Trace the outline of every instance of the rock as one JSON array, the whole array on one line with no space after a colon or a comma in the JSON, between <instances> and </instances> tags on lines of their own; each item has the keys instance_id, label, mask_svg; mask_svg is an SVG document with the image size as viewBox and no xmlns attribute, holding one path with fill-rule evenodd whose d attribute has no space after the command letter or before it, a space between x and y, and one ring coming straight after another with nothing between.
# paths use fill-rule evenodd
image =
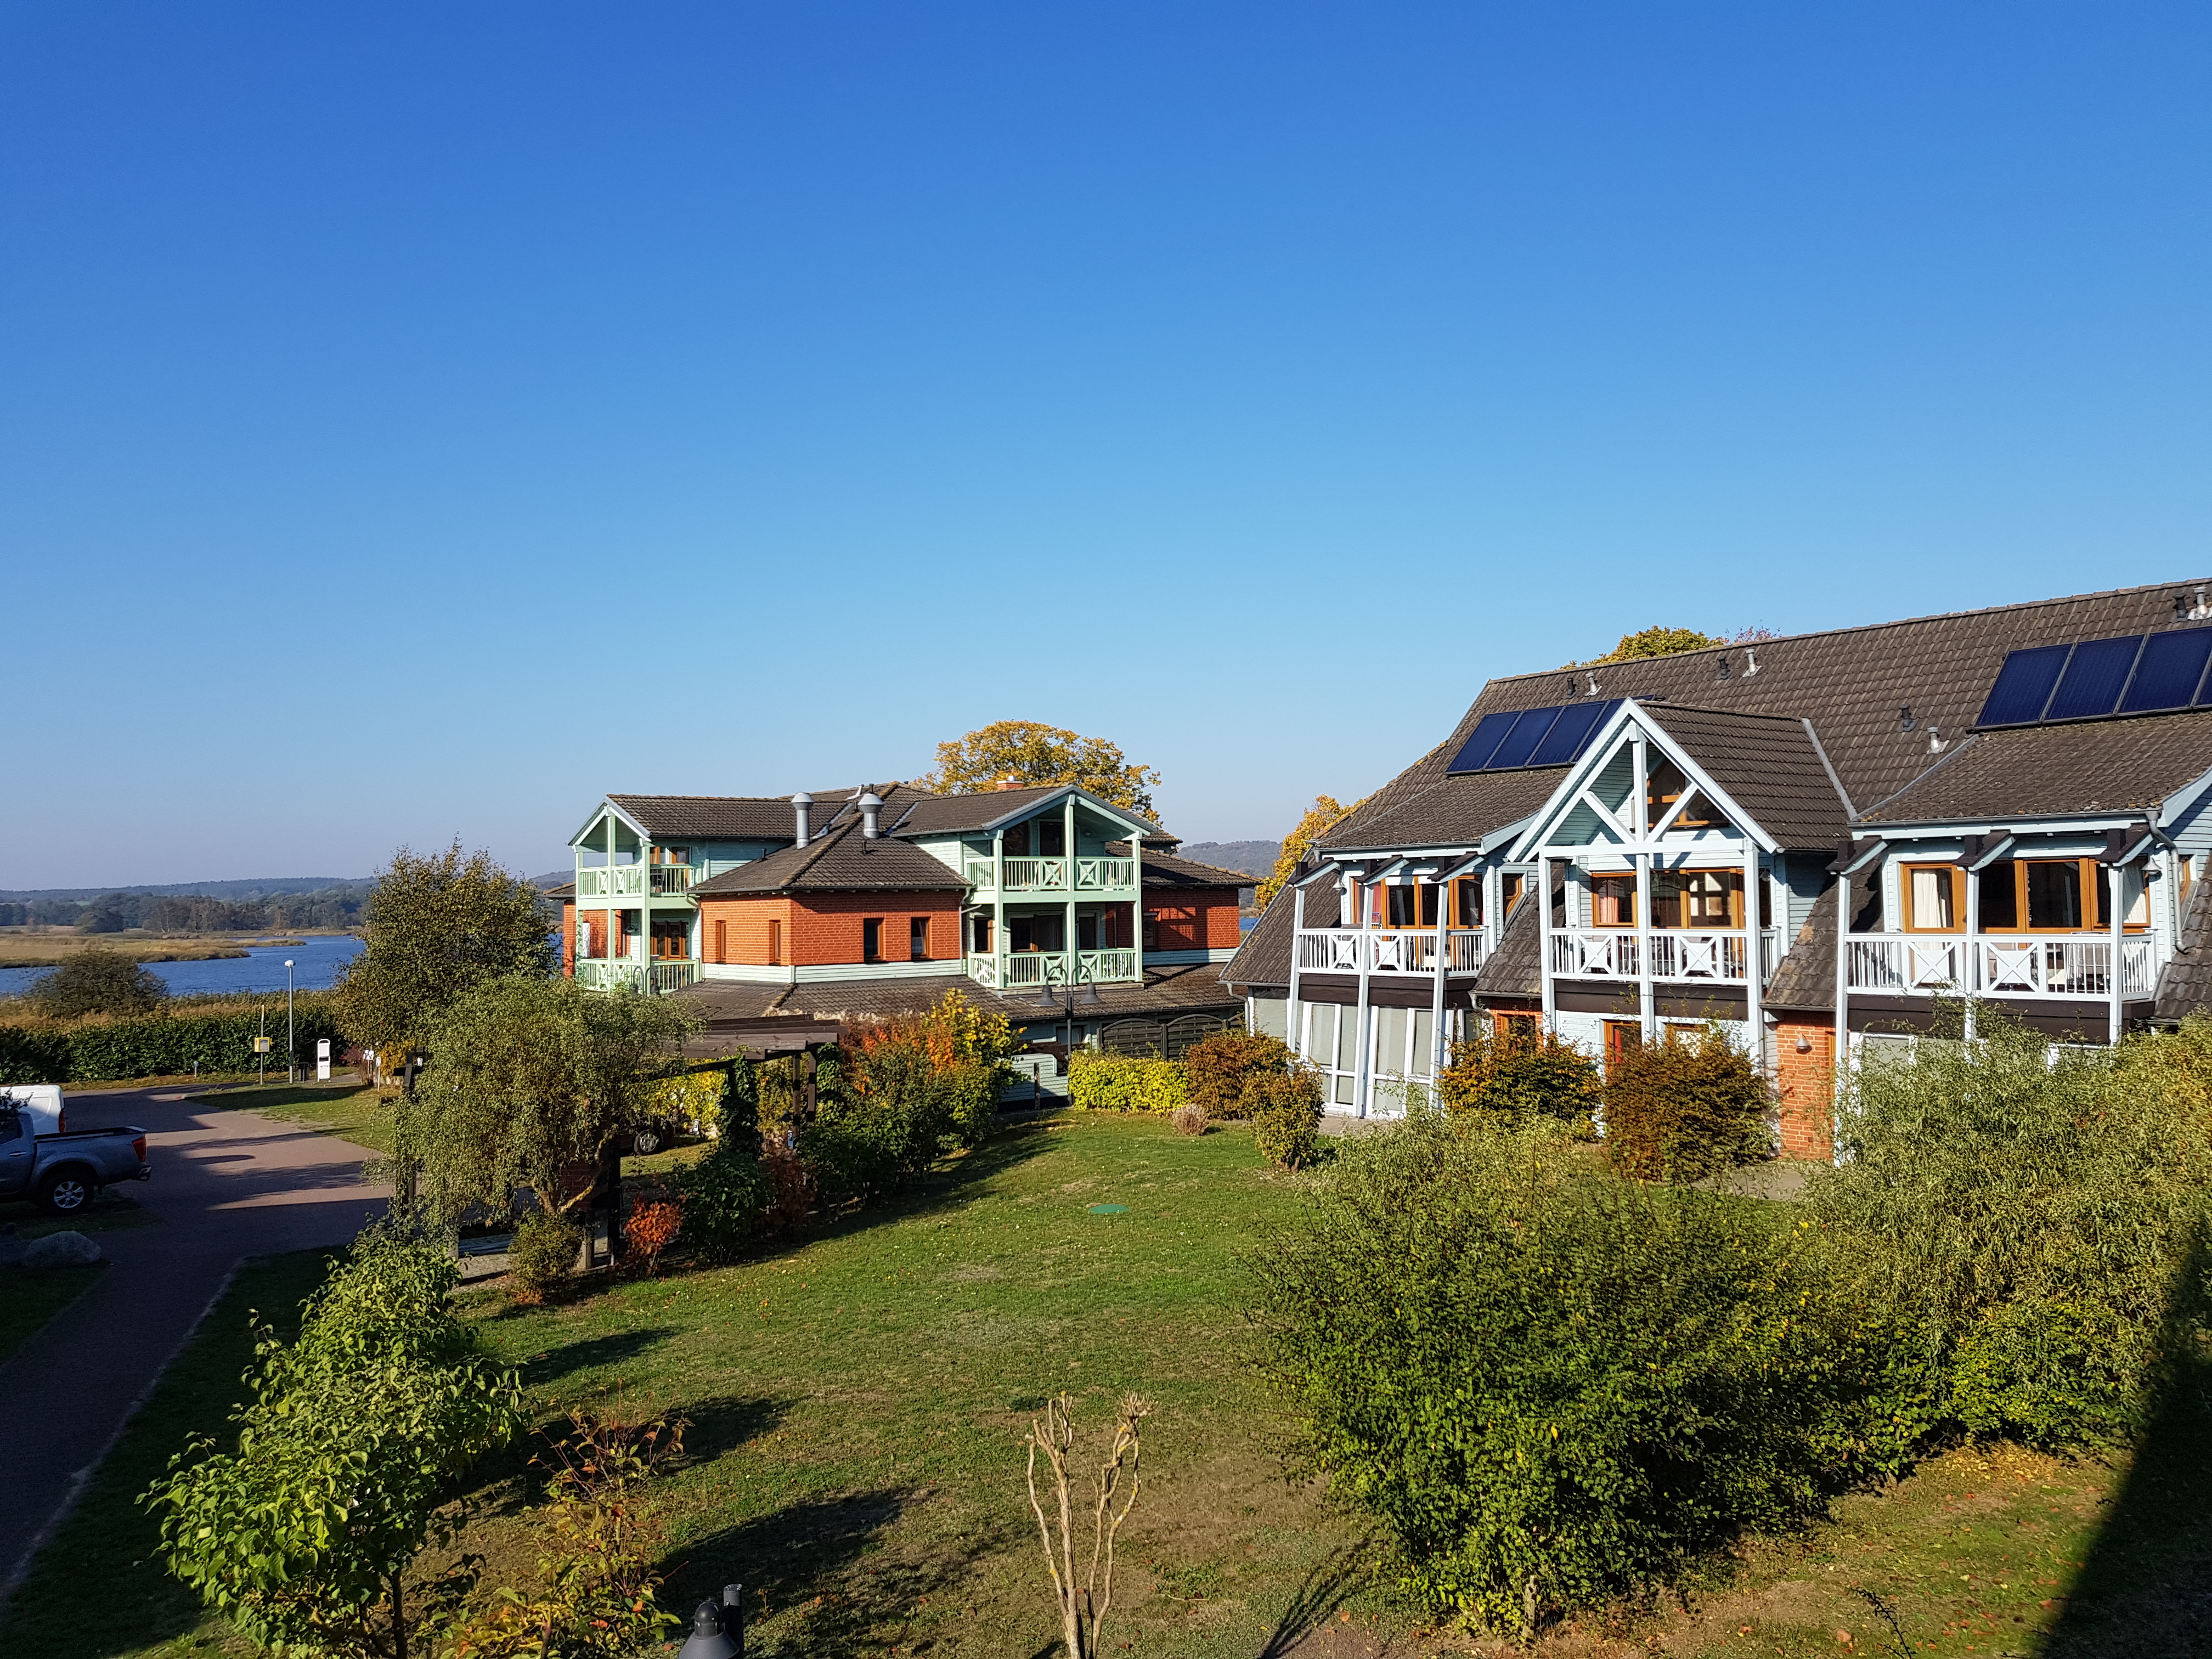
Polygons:
<instances>
[{"instance_id":1,"label":"rock","mask_svg":"<svg viewBox=\"0 0 2212 1659\"><path fill-rule=\"evenodd\" d=\"M84 1234L70 1230L44 1236L30 1242L22 1251L21 1266L35 1269L87 1265L100 1261L102 1255L100 1246Z\"/></svg>"}]
</instances>

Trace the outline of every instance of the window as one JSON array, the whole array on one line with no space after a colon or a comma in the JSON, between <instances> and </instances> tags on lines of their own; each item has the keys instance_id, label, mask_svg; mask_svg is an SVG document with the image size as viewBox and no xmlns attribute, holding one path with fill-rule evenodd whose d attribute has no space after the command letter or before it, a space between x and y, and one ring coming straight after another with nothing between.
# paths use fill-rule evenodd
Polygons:
<instances>
[{"instance_id":1,"label":"window","mask_svg":"<svg viewBox=\"0 0 2212 1659\"><path fill-rule=\"evenodd\" d=\"M863 960L868 962L878 962L883 960L881 949L883 921L882 918L865 918L863 921L863 939L862 943Z\"/></svg>"},{"instance_id":2,"label":"window","mask_svg":"<svg viewBox=\"0 0 2212 1659\"><path fill-rule=\"evenodd\" d=\"M1592 926L1598 927L1632 927L1636 926L1636 878L1632 875L1613 874L1595 876L1591 883L1591 905Z\"/></svg>"},{"instance_id":3,"label":"window","mask_svg":"<svg viewBox=\"0 0 2212 1659\"><path fill-rule=\"evenodd\" d=\"M2102 929L2109 927L2110 872L2090 859L2002 860L1980 871L1978 880L1978 927L1984 932L2059 932ZM2138 929L2148 926L2149 907L2139 870L2130 870L2122 885L2123 901L2128 906L2123 926Z\"/></svg>"},{"instance_id":4,"label":"window","mask_svg":"<svg viewBox=\"0 0 2212 1659\"><path fill-rule=\"evenodd\" d=\"M717 963L727 963L727 923L726 920L716 920L714 929L713 960Z\"/></svg>"},{"instance_id":5,"label":"window","mask_svg":"<svg viewBox=\"0 0 2212 1659\"><path fill-rule=\"evenodd\" d=\"M690 850L687 847L665 847L655 845L650 848L649 862L657 865L688 866L691 862Z\"/></svg>"},{"instance_id":6,"label":"window","mask_svg":"<svg viewBox=\"0 0 2212 1659\"><path fill-rule=\"evenodd\" d=\"M1009 828L1003 833L1003 850L1006 857L1025 857L1030 854L1030 825L1024 822Z\"/></svg>"},{"instance_id":7,"label":"window","mask_svg":"<svg viewBox=\"0 0 2212 1659\"><path fill-rule=\"evenodd\" d=\"M1387 921L1381 924L1393 928L1431 927L1437 926L1438 890L1432 884L1384 887L1378 896L1378 908L1386 908Z\"/></svg>"},{"instance_id":8,"label":"window","mask_svg":"<svg viewBox=\"0 0 2212 1659\"><path fill-rule=\"evenodd\" d=\"M1453 926L1462 928L1477 928L1482 926L1484 913L1484 883L1480 876L1456 880L1453 884Z\"/></svg>"},{"instance_id":9,"label":"window","mask_svg":"<svg viewBox=\"0 0 2212 1659\"><path fill-rule=\"evenodd\" d=\"M970 918L970 950L976 954L990 954L993 951L993 920L990 915L978 914Z\"/></svg>"},{"instance_id":10,"label":"window","mask_svg":"<svg viewBox=\"0 0 2212 1659\"><path fill-rule=\"evenodd\" d=\"M1655 757L1647 778L1647 821L1655 830L1684 795L1696 796L1696 792L1676 765L1663 757ZM1701 798L1692 799L1669 829L1729 828L1727 820Z\"/></svg>"},{"instance_id":11,"label":"window","mask_svg":"<svg viewBox=\"0 0 2212 1659\"><path fill-rule=\"evenodd\" d=\"M1539 1016L1533 1013L1512 1012L1492 1011L1492 1017L1494 1039L1510 1044L1534 1046L1539 1034Z\"/></svg>"},{"instance_id":12,"label":"window","mask_svg":"<svg viewBox=\"0 0 2212 1659\"><path fill-rule=\"evenodd\" d=\"M1736 928L1743 927L1743 872L1736 870L1677 871L1653 871L1650 879L1653 925L1662 928L1682 929Z\"/></svg>"},{"instance_id":13,"label":"window","mask_svg":"<svg viewBox=\"0 0 2212 1659\"><path fill-rule=\"evenodd\" d=\"M1508 919L1522 896L1527 878L1522 873L1507 873L1502 877L1502 905Z\"/></svg>"},{"instance_id":14,"label":"window","mask_svg":"<svg viewBox=\"0 0 2212 1659\"><path fill-rule=\"evenodd\" d=\"M690 954L688 921L679 918L665 921L656 918L651 927L651 953L655 959L687 959Z\"/></svg>"},{"instance_id":15,"label":"window","mask_svg":"<svg viewBox=\"0 0 2212 1659\"><path fill-rule=\"evenodd\" d=\"M1906 927L1915 931L1953 931L1963 926L1964 903L1964 873L1948 866L1908 866L1903 870Z\"/></svg>"},{"instance_id":16,"label":"window","mask_svg":"<svg viewBox=\"0 0 2212 1659\"><path fill-rule=\"evenodd\" d=\"M1623 1056L1640 1051L1643 1040L1641 1021L1609 1019L1603 1022L1603 1042L1604 1059L1607 1066Z\"/></svg>"},{"instance_id":17,"label":"window","mask_svg":"<svg viewBox=\"0 0 2212 1659\"><path fill-rule=\"evenodd\" d=\"M1037 849L1039 856L1052 857L1064 856L1066 851L1064 823L1054 818L1036 821Z\"/></svg>"},{"instance_id":18,"label":"window","mask_svg":"<svg viewBox=\"0 0 2212 1659\"><path fill-rule=\"evenodd\" d=\"M770 920L768 925L769 943L768 959L770 965L782 965L784 960L783 951L783 922L780 920Z\"/></svg>"},{"instance_id":19,"label":"window","mask_svg":"<svg viewBox=\"0 0 2212 1659\"><path fill-rule=\"evenodd\" d=\"M909 918L909 960L919 961L929 960L929 919L927 915Z\"/></svg>"}]
</instances>

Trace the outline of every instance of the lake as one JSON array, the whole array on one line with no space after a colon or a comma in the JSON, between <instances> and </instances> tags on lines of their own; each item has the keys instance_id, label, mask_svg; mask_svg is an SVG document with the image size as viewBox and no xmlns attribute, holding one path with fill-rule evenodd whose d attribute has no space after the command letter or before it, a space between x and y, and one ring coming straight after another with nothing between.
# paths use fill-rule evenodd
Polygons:
<instances>
[{"instance_id":1,"label":"lake","mask_svg":"<svg viewBox=\"0 0 2212 1659\"><path fill-rule=\"evenodd\" d=\"M330 989L340 969L362 949L362 940L351 935L311 936L293 945L249 945L245 957L193 962L152 963L145 964L177 997L242 992L283 992L287 983L286 958L295 961L294 984L300 991ZM51 970L46 968L0 968L0 995L20 996L38 976Z\"/></svg>"}]
</instances>

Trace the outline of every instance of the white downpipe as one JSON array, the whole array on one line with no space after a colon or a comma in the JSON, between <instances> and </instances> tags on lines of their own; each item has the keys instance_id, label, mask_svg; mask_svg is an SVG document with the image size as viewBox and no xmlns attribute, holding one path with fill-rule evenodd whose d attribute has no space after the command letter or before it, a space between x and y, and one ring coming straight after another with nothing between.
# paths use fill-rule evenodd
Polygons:
<instances>
[{"instance_id":1,"label":"white downpipe","mask_svg":"<svg viewBox=\"0 0 2212 1659\"><path fill-rule=\"evenodd\" d=\"M1293 896L1293 934L1286 1014L1286 1037L1294 1054L1304 1055L1300 993L1300 941L1304 933L1305 890L1303 884L1294 882L1291 890Z\"/></svg>"},{"instance_id":2,"label":"white downpipe","mask_svg":"<svg viewBox=\"0 0 2212 1659\"><path fill-rule=\"evenodd\" d=\"M1549 875L1552 860L1540 852L1535 866L1536 891L1531 896L1539 907L1540 946L1540 981L1541 992L1541 1019L1544 1030L1557 1035L1555 989L1551 966L1550 939L1552 933Z\"/></svg>"},{"instance_id":3,"label":"white downpipe","mask_svg":"<svg viewBox=\"0 0 2212 1659\"><path fill-rule=\"evenodd\" d=\"M1754 1068L1762 1077L1767 1074L1763 1002L1764 978L1764 899L1766 896L1761 884L1759 850L1756 842L1746 836L1744 892L1747 956L1745 972L1747 1022L1749 1025Z\"/></svg>"}]
</instances>

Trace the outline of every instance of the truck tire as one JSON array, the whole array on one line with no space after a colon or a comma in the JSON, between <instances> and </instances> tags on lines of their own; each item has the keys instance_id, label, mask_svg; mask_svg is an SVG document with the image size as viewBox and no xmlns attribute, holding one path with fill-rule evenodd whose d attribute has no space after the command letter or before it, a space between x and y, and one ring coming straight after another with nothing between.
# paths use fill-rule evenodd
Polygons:
<instances>
[{"instance_id":1,"label":"truck tire","mask_svg":"<svg viewBox=\"0 0 2212 1659\"><path fill-rule=\"evenodd\" d=\"M37 1192L38 1203L49 1212L58 1216L72 1216L88 1209L96 1191L85 1170L64 1167L50 1172L40 1181Z\"/></svg>"}]
</instances>

